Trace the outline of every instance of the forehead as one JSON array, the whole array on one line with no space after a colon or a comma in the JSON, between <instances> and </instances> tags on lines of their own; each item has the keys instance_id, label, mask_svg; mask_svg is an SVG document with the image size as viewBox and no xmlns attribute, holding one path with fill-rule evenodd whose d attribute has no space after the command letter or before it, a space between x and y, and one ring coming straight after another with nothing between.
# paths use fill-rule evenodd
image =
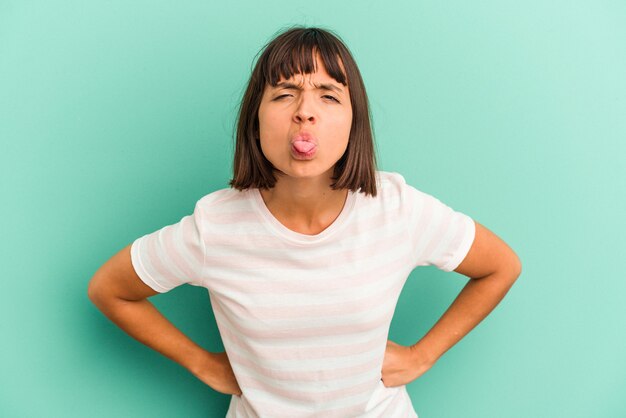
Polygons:
<instances>
[{"instance_id":1,"label":"forehead","mask_svg":"<svg viewBox=\"0 0 626 418\"><path fill-rule=\"evenodd\" d=\"M340 84L346 86L348 83L345 67L338 53L331 53L323 49L312 48L287 48L277 51L273 50L266 59L263 66L262 73L266 83L272 86L276 86L279 82L289 80L323 79L328 82L332 81Z\"/></svg>"},{"instance_id":2,"label":"forehead","mask_svg":"<svg viewBox=\"0 0 626 418\"><path fill-rule=\"evenodd\" d=\"M318 68L318 71L311 73L300 73L294 74L289 78L281 77L274 86L267 82L267 86L271 88L289 88L295 86L301 87L308 86L330 90L334 90L341 92L347 90L347 86L345 86L329 75L325 70Z\"/></svg>"},{"instance_id":3,"label":"forehead","mask_svg":"<svg viewBox=\"0 0 626 418\"><path fill-rule=\"evenodd\" d=\"M299 68L308 69L308 72L300 71L286 71L287 73L291 72L290 76L286 77L284 73L281 72L273 84L271 78L266 82L266 89L272 90L283 89L301 89L305 86L310 86L317 89L332 91L342 95L347 89L347 81L345 75L345 70L339 58L336 63L340 69L341 72L337 78L330 74L327 69L323 59L319 53L315 53L310 62L303 63Z\"/></svg>"}]
</instances>

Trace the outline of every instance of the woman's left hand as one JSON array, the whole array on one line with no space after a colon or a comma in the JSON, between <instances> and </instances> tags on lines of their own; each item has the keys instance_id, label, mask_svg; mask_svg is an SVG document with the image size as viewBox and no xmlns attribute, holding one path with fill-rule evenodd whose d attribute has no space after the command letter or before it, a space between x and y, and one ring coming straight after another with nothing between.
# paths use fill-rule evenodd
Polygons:
<instances>
[{"instance_id":1,"label":"woman's left hand","mask_svg":"<svg viewBox=\"0 0 626 418\"><path fill-rule=\"evenodd\" d=\"M400 345L388 339L384 358L382 372L382 379L384 386L389 387L402 386L414 380L426 372L432 365L425 356L421 356L415 346L408 347Z\"/></svg>"}]
</instances>

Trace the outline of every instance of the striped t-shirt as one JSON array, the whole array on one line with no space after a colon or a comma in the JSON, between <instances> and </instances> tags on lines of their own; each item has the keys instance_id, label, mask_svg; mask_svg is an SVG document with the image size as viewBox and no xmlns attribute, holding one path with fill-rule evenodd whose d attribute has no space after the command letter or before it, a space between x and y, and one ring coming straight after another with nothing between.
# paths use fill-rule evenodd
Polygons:
<instances>
[{"instance_id":1,"label":"striped t-shirt","mask_svg":"<svg viewBox=\"0 0 626 418\"><path fill-rule=\"evenodd\" d=\"M164 292L185 283L207 288L223 344L242 392L241 396L233 395L226 417L369 417L417 417L405 386L385 387L380 377L389 328L399 295L409 274L417 266L433 265L444 271L453 271L466 255L474 239L475 225L470 217L447 206L435 198L407 184L401 174L377 171L378 195L374 197L349 191L341 213L330 226L317 235L307 235L290 230L276 219L265 205L258 188L241 191L231 188L219 190L202 197L196 204L193 214L183 217L179 222L139 238L131 245L132 263L139 277L155 291Z\"/></svg>"}]
</instances>

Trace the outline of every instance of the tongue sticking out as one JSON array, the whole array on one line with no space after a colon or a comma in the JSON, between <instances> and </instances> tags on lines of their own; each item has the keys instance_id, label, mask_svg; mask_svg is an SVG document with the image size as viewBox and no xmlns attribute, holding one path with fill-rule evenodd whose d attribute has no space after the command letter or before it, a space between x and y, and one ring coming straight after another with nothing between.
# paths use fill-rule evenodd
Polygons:
<instances>
[{"instance_id":1,"label":"tongue sticking out","mask_svg":"<svg viewBox=\"0 0 626 418\"><path fill-rule=\"evenodd\" d=\"M314 149L316 145L314 143L307 141L298 140L293 142L293 145L296 150L301 153L307 153Z\"/></svg>"}]
</instances>

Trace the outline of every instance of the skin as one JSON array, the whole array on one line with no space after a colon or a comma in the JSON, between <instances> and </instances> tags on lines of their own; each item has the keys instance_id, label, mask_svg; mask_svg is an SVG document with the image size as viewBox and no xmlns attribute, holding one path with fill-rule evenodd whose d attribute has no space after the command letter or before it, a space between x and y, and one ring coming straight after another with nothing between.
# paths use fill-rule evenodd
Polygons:
<instances>
[{"instance_id":1,"label":"skin","mask_svg":"<svg viewBox=\"0 0 626 418\"><path fill-rule=\"evenodd\" d=\"M348 88L332 79L318 60L317 73L305 75L296 75L289 80L296 88L266 86L259 111L260 142L263 152L278 171L276 186L270 190L260 190L268 208L279 221L292 230L305 234L317 234L329 226L341 212L348 191L330 189L332 169L344 152L348 143L352 114ZM476 236L467 256L455 271L468 277L468 282L448 309L426 335L409 348L388 340L381 373L384 386L391 387L404 385L414 380L430 369L443 354L461 339L488 315L506 294L521 272L521 261L506 243L482 225L476 223ZM145 284L137 275L132 265L129 244L101 266L89 283L88 296L105 315L132 337L183 366L199 379L216 391L227 394L241 395L241 390L236 380L226 353L211 353L193 342L160 313L148 299L158 293ZM295 159L290 153L290 140L294 134L304 130L315 136L319 144L315 159L303 161ZM330 84L340 88L341 92L319 89L320 84Z\"/></svg>"},{"instance_id":2,"label":"skin","mask_svg":"<svg viewBox=\"0 0 626 418\"><path fill-rule=\"evenodd\" d=\"M348 87L337 82L328 74L321 61L316 59L317 72L310 74L298 74L288 80L280 80L276 87L266 85L258 113L261 147L265 156L276 169L277 182L273 188L268 190L262 189L261 194L267 207L277 219L290 229L305 234L317 234L330 225L341 211L347 196L347 190L332 190L330 186L334 165L343 156L348 144L352 120L352 109ZM318 146L316 156L310 160L298 160L292 156L290 139L300 132L306 132L317 138ZM332 87L332 91L320 86Z\"/></svg>"}]
</instances>

